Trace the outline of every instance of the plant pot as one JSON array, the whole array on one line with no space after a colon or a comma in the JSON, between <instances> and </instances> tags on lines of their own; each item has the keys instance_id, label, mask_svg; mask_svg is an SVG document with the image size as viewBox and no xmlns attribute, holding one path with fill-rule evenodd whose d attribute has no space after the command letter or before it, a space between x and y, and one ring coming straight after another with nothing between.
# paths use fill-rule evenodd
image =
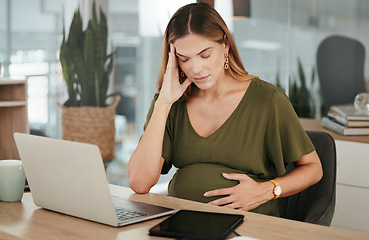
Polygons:
<instances>
[{"instance_id":1,"label":"plant pot","mask_svg":"<svg viewBox=\"0 0 369 240\"><path fill-rule=\"evenodd\" d=\"M116 96L112 104L106 107L92 107L88 106L78 107L66 107L63 105L58 104L62 109L62 113L61 117L62 121L62 139L67 140L88 143L97 145L100 149L103 161L109 161L115 158L115 122L116 108L120 100L120 96Z\"/></svg>"}]
</instances>

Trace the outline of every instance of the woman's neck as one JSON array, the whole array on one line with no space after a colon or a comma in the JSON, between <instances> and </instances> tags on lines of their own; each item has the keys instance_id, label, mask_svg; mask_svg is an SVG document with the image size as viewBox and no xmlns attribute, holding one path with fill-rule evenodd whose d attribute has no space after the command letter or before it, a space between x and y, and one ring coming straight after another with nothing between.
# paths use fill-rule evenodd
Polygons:
<instances>
[{"instance_id":1,"label":"woman's neck","mask_svg":"<svg viewBox=\"0 0 369 240\"><path fill-rule=\"evenodd\" d=\"M242 81L235 79L228 75L225 75L225 77L210 89L204 90L198 89L194 96L208 99L212 99L215 100L220 99L229 94L240 91L246 91L251 81L254 77L250 75L248 76L250 77L245 78L245 81Z\"/></svg>"}]
</instances>

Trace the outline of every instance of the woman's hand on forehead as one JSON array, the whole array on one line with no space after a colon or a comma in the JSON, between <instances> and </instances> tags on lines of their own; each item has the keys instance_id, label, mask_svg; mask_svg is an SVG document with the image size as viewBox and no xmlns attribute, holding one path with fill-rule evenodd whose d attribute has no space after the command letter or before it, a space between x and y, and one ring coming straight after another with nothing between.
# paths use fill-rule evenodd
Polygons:
<instances>
[{"instance_id":1,"label":"woman's hand on forehead","mask_svg":"<svg viewBox=\"0 0 369 240\"><path fill-rule=\"evenodd\" d=\"M162 101L167 104L172 104L180 98L191 83L190 79L186 79L182 84L179 81L179 74L178 67L177 58L175 54L175 47L171 42L170 47L170 49L168 61L165 74L164 75L163 83L160 92L159 96L158 101Z\"/></svg>"}]
</instances>

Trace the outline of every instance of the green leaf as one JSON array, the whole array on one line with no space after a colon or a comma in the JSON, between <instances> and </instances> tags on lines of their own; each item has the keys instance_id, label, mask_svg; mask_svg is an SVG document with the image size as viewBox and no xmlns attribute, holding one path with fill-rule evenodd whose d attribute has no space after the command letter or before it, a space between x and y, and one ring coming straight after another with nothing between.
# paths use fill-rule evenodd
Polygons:
<instances>
[{"instance_id":1,"label":"green leaf","mask_svg":"<svg viewBox=\"0 0 369 240\"><path fill-rule=\"evenodd\" d=\"M315 69L316 68L312 67L311 80L311 84L313 87L315 80Z\"/></svg>"},{"instance_id":2,"label":"green leaf","mask_svg":"<svg viewBox=\"0 0 369 240\"><path fill-rule=\"evenodd\" d=\"M101 52L102 50L101 54L104 56L106 55L107 47L107 39L108 33L107 24L107 20L105 15L100 6L100 22L99 27L101 36L103 36L102 41Z\"/></svg>"},{"instance_id":3,"label":"green leaf","mask_svg":"<svg viewBox=\"0 0 369 240\"><path fill-rule=\"evenodd\" d=\"M305 89L307 88L306 83L304 71L300 60L298 57L297 61L298 59L298 71L299 77L301 84L301 88L305 88Z\"/></svg>"},{"instance_id":4,"label":"green leaf","mask_svg":"<svg viewBox=\"0 0 369 240\"><path fill-rule=\"evenodd\" d=\"M95 28L98 28L98 19L97 17L96 4L94 0L92 8L93 14L93 23Z\"/></svg>"},{"instance_id":5,"label":"green leaf","mask_svg":"<svg viewBox=\"0 0 369 240\"><path fill-rule=\"evenodd\" d=\"M74 105L78 105L77 96L77 92L75 88L74 87L74 70L69 51L67 45L65 36L65 32L64 21L63 22L63 38L62 43L60 49L60 53L59 57L62 68L63 75L66 83L67 84L67 88L69 99L67 100L70 104Z\"/></svg>"},{"instance_id":6,"label":"green leaf","mask_svg":"<svg viewBox=\"0 0 369 240\"><path fill-rule=\"evenodd\" d=\"M95 88L96 88L100 87L95 85L95 73L97 64L96 61L96 53L95 32L95 28L91 20L90 20L88 24L88 26L85 32L84 45L83 51L84 57L85 66L86 74L86 82L84 86L83 87L87 89L82 89L83 93L84 91L84 96L86 104L90 106L94 106L96 105L96 101Z\"/></svg>"}]
</instances>

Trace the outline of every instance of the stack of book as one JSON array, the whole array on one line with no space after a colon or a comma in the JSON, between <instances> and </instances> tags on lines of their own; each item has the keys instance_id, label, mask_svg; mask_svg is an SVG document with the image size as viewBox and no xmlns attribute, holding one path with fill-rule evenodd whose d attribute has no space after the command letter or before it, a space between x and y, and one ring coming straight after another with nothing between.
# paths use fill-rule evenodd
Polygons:
<instances>
[{"instance_id":1,"label":"stack of book","mask_svg":"<svg viewBox=\"0 0 369 240\"><path fill-rule=\"evenodd\" d=\"M322 126L327 128L333 131L343 135L369 135L369 112L360 112L355 109L353 105L333 105L328 112L327 117L323 117L321 122Z\"/></svg>"}]
</instances>

